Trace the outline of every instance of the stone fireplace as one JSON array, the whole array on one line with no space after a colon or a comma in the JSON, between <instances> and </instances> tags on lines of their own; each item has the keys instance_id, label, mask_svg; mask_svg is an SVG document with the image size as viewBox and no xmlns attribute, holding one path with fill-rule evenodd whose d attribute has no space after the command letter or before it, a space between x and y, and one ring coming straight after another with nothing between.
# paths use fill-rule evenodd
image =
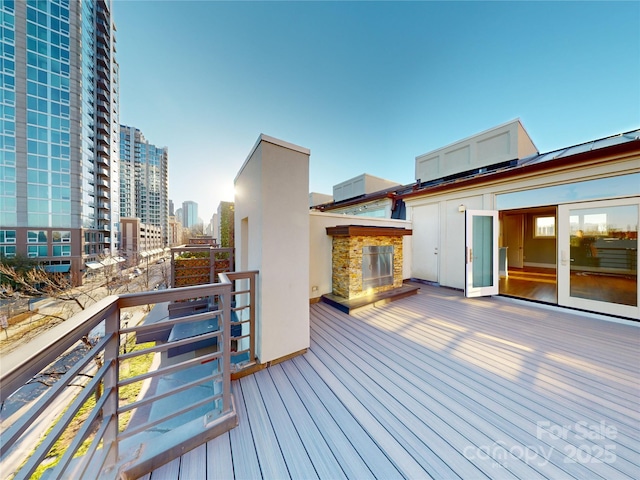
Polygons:
<instances>
[{"instance_id":1,"label":"stone fireplace","mask_svg":"<svg viewBox=\"0 0 640 480\"><path fill-rule=\"evenodd\" d=\"M403 236L412 234L411 230L393 227L345 225L327 228L327 234L333 237L332 242L332 289L334 295L348 300L402 287L403 243Z\"/></svg>"}]
</instances>

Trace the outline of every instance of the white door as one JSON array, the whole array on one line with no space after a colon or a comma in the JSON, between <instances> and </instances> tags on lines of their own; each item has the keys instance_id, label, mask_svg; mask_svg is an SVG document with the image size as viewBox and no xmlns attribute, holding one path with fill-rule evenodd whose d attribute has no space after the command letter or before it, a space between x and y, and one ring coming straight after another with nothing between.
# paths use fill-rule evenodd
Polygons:
<instances>
[{"instance_id":1,"label":"white door","mask_svg":"<svg viewBox=\"0 0 640 480\"><path fill-rule=\"evenodd\" d=\"M498 249L498 211L485 210L466 210L466 263L465 296L470 297L497 295L499 290Z\"/></svg>"},{"instance_id":2,"label":"white door","mask_svg":"<svg viewBox=\"0 0 640 480\"><path fill-rule=\"evenodd\" d=\"M412 246L413 268L413 276L417 278L432 282L439 282L438 256L439 250L440 229L439 204L431 204L427 205L423 205L413 208L412 216L413 224L413 242Z\"/></svg>"},{"instance_id":3,"label":"white door","mask_svg":"<svg viewBox=\"0 0 640 480\"><path fill-rule=\"evenodd\" d=\"M633 318L640 318L640 296L638 288L638 226L640 222L640 198L588 202L560 205L558 209L558 303L565 306Z\"/></svg>"},{"instance_id":4,"label":"white door","mask_svg":"<svg viewBox=\"0 0 640 480\"><path fill-rule=\"evenodd\" d=\"M504 236L505 244L508 248L507 253L508 265L515 268L523 268L523 251L524 229L524 222L522 214L514 214L512 215L506 215L503 217L504 225Z\"/></svg>"}]
</instances>

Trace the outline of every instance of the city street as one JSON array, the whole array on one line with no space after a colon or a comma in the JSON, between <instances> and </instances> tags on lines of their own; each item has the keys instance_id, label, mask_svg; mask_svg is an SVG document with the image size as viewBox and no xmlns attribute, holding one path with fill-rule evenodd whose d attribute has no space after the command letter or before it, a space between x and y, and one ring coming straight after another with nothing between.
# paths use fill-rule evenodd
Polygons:
<instances>
[{"instance_id":1,"label":"city street","mask_svg":"<svg viewBox=\"0 0 640 480\"><path fill-rule=\"evenodd\" d=\"M54 321L34 329L35 317L42 319L49 315L67 314L71 318L72 313L81 310L75 302L65 301L47 297L33 304L32 309L39 312L20 324L12 325L7 330L9 340L3 334L0 343L0 360L3 370L24 362L24 356L46 345L49 341L47 333L52 328L56 328L56 333L60 330L71 329L74 325L70 322ZM129 281L128 276L131 269L123 270L122 276L128 279L113 293L139 292L156 288L163 288L169 280L169 262L157 263L149 263L149 269L145 268L142 273ZM14 415L45 392L47 387L40 383L35 382L22 387L6 400L0 407L0 430L7 428L13 421ZM107 296L108 292L106 286L98 284L99 276L92 281L74 290L78 291L80 302L86 307ZM77 355L74 351L81 347L74 347L57 364L50 366L51 370L64 371L72 364ZM146 308L142 306L131 309L126 320L131 325L138 325L148 313ZM104 328L96 327L91 336L96 338ZM24 348L27 344L31 348ZM29 334L24 333L30 329Z\"/></svg>"},{"instance_id":2,"label":"city street","mask_svg":"<svg viewBox=\"0 0 640 480\"><path fill-rule=\"evenodd\" d=\"M8 329L9 341L5 340L4 332L0 346L0 361L5 369L25 361L24 355L37 349L48 341L46 333L52 328L60 329L73 328L72 323L59 322L41 327L37 332L33 331L27 336L17 339L20 332L33 324L34 320L30 319L21 324L13 325ZM68 404L68 400L74 395L74 389L67 389L66 393L47 409L38 422L34 423L15 447L2 461L2 472L13 472L24 457L24 451L38 444L40 438ZM0 406L0 430L5 430L50 387L35 379L19 389ZM169 262L157 263L153 262L133 279L128 278L133 269L122 270L122 277L127 279L114 293L134 292L164 288L169 281ZM44 298L33 304L33 309L39 312L34 316L58 315L63 312L80 310L74 302L65 302L52 298ZM86 306L108 295L107 288L99 283L101 277L96 277L77 289ZM85 351L83 344L72 348L46 370L53 372L65 372ZM129 310L126 320L130 325L138 325L148 314L146 307L140 306ZM100 325L93 330L90 337L98 339L105 326ZM41 379L50 382L55 382L56 376L46 375ZM21 348L28 344L33 348Z\"/></svg>"}]
</instances>

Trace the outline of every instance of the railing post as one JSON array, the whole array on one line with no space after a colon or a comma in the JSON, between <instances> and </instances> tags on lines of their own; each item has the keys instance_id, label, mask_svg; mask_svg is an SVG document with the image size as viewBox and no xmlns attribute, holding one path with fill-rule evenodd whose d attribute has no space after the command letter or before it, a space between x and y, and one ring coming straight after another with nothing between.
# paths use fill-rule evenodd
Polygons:
<instances>
[{"instance_id":1,"label":"railing post","mask_svg":"<svg viewBox=\"0 0 640 480\"><path fill-rule=\"evenodd\" d=\"M105 318L105 336L110 337L104 351L104 361L105 365L110 365L104 379L104 384L103 395L109 395L103 407L103 422L108 422L103 441L104 447L108 449L105 461L105 465L116 465L118 457L118 406L119 353L120 343L120 308L119 304L117 309Z\"/></svg>"},{"instance_id":2,"label":"railing post","mask_svg":"<svg viewBox=\"0 0 640 480\"><path fill-rule=\"evenodd\" d=\"M223 341L223 353L222 357L223 369L223 413L230 411L231 407L230 391L231 387L230 365L231 347L231 338L230 340L231 329L230 325L231 319L231 283L224 286L223 294L220 297L220 302L222 305L222 319Z\"/></svg>"},{"instance_id":3,"label":"railing post","mask_svg":"<svg viewBox=\"0 0 640 480\"><path fill-rule=\"evenodd\" d=\"M249 300L250 304L249 308L250 316L250 362L254 362L256 357L255 350L256 324L256 273L251 273L249 277Z\"/></svg>"}]
</instances>

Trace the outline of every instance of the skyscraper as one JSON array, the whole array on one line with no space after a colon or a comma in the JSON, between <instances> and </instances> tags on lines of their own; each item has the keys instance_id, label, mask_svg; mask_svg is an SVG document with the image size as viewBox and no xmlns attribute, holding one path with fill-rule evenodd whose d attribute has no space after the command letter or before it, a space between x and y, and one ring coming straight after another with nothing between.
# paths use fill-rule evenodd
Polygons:
<instances>
[{"instance_id":1,"label":"skyscraper","mask_svg":"<svg viewBox=\"0 0 640 480\"><path fill-rule=\"evenodd\" d=\"M164 244L168 245L168 219L169 215L168 184L168 149L164 147L157 147L149 143L139 129L128 126L120 125L120 217L130 217L139 218L143 224L161 227Z\"/></svg>"},{"instance_id":2,"label":"skyscraper","mask_svg":"<svg viewBox=\"0 0 640 480\"><path fill-rule=\"evenodd\" d=\"M182 214L183 226L186 228L190 228L197 224L198 224L198 204L193 201L184 201L182 205Z\"/></svg>"},{"instance_id":3,"label":"skyscraper","mask_svg":"<svg viewBox=\"0 0 640 480\"><path fill-rule=\"evenodd\" d=\"M68 0L13 1L3 0L0 4L1 19L0 44L3 67L1 72L0 95L2 129L0 135L0 254L8 256L23 254L39 260L49 271L70 272L74 283L80 283L85 264L116 253L118 245L119 184L118 175L118 66L114 57L114 27L111 16L111 0L82 1Z\"/></svg>"}]
</instances>

